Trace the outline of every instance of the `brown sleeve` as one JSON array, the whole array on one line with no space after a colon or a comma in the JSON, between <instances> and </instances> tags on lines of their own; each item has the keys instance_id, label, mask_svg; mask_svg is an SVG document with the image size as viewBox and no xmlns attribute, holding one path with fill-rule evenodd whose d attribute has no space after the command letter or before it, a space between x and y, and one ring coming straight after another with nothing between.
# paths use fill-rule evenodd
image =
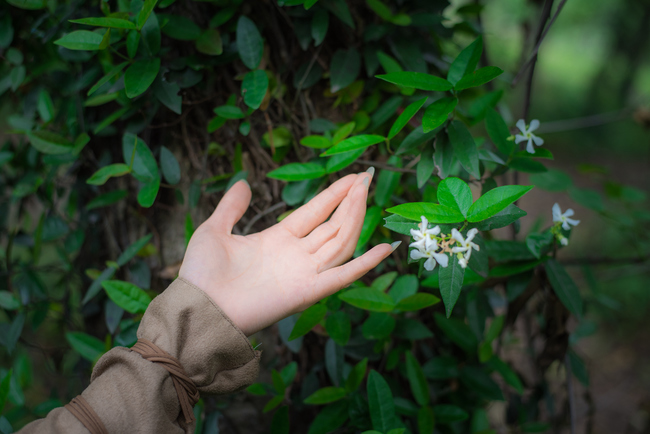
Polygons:
<instances>
[{"instance_id":1,"label":"brown sleeve","mask_svg":"<svg viewBox=\"0 0 650 434\"><path fill-rule=\"evenodd\" d=\"M242 389L254 382L258 374L260 352L254 350L246 337L204 292L180 277L172 283L167 290L153 300L143 317L137 336L148 340L178 359L186 372L201 393L210 394L220 394L231 393ZM109 433L137 432L142 433L193 433L194 426L179 426L180 405L169 373L162 367L144 359L138 354L122 347L117 347L105 354L95 365L89 386L82 394L100 418ZM32 422L23 429L20 433L88 433L84 426L66 409L60 407L50 412L46 418Z\"/></svg>"}]
</instances>

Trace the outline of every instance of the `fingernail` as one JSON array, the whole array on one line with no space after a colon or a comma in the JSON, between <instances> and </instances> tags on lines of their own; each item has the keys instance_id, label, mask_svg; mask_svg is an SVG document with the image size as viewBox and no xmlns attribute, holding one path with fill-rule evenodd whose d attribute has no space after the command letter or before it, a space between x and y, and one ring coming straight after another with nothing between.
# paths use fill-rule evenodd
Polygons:
<instances>
[{"instance_id":1,"label":"fingernail","mask_svg":"<svg viewBox=\"0 0 650 434\"><path fill-rule=\"evenodd\" d=\"M367 189L369 186L369 179L371 178L367 177L364 177L363 184Z\"/></svg>"},{"instance_id":2,"label":"fingernail","mask_svg":"<svg viewBox=\"0 0 650 434\"><path fill-rule=\"evenodd\" d=\"M397 241L392 243L391 244L391 249L392 247L391 253L395 251L399 246L402 242L403 241Z\"/></svg>"},{"instance_id":3,"label":"fingernail","mask_svg":"<svg viewBox=\"0 0 650 434\"><path fill-rule=\"evenodd\" d=\"M372 177L373 177L375 172L375 168L372 166L370 167L365 171L371 176Z\"/></svg>"}]
</instances>

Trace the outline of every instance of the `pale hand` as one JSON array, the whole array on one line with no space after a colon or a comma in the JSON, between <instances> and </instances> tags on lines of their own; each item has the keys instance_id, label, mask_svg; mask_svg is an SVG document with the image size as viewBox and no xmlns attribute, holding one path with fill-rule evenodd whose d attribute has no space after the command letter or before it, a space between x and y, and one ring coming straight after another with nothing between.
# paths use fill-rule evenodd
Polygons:
<instances>
[{"instance_id":1,"label":"pale hand","mask_svg":"<svg viewBox=\"0 0 650 434\"><path fill-rule=\"evenodd\" d=\"M179 275L207 293L247 336L290 315L301 311L352 283L377 265L393 251L391 244L381 244L345 265L341 265L352 256L360 234L365 214L370 174L364 173L357 175L349 175L337 181L306 204L295 211L279 223L259 233L246 236L232 235L232 229L250 205L251 193L248 183L239 181L226 193L211 216L196 231L190 241Z\"/></svg>"}]
</instances>

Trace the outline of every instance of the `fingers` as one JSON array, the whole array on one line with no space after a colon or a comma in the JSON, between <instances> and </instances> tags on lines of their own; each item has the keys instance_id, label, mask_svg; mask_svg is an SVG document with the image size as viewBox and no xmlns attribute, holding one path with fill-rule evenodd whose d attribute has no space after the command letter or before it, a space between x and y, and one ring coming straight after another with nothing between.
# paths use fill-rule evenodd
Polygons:
<instances>
[{"instance_id":1,"label":"fingers","mask_svg":"<svg viewBox=\"0 0 650 434\"><path fill-rule=\"evenodd\" d=\"M221 200L212 215L208 218L207 223L211 225L220 231L230 234L234 225L240 220L248 208L251 198L251 191L247 182L242 180L234 184Z\"/></svg>"},{"instance_id":2,"label":"fingers","mask_svg":"<svg viewBox=\"0 0 650 434\"><path fill-rule=\"evenodd\" d=\"M390 255L394 249L390 244L381 244L376 246L361 256L344 265L324 271L318 275L315 287L315 295L317 298L314 302L332 294L356 281L380 263L384 259Z\"/></svg>"},{"instance_id":3,"label":"fingers","mask_svg":"<svg viewBox=\"0 0 650 434\"><path fill-rule=\"evenodd\" d=\"M366 201L368 192L368 188L365 181L362 183L356 184L348 196L349 200L349 205L346 210L345 214L340 218L343 220L335 237L326 242L315 254L319 265L319 271L325 270L338 265L344 262L354 253L363 225L366 209ZM368 176L363 178L368 181Z\"/></svg>"},{"instance_id":4,"label":"fingers","mask_svg":"<svg viewBox=\"0 0 650 434\"><path fill-rule=\"evenodd\" d=\"M348 192L359 175L349 175L338 180L306 204L295 211L283 220L280 225L284 227L297 237L301 238L309 233L320 224L325 221L346 196Z\"/></svg>"}]
</instances>

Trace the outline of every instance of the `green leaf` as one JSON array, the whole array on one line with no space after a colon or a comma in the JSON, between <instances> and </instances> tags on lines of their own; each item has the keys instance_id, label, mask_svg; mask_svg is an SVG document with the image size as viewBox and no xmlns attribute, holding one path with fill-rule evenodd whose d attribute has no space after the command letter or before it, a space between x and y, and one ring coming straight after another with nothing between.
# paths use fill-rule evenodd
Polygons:
<instances>
[{"instance_id":1,"label":"green leaf","mask_svg":"<svg viewBox=\"0 0 650 434\"><path fill-rule=\"evenodd\" d=\"M313 163L290 163L280 167L268 173L267 172L267 177L286 181L298 181L308 179L314 179L322 177L326 174L325 168L321 164Z\"/></svg>"},{"instance_id":2,"label":"green leaf","mask_svg":"<svg viewBox=\"0 0 650 434\"><path fill-rule=\"evenodd\" d=\"M212 28L202 31L195 43L196 49L200 52L207 55L214 56L220 56L223 52L223 45L220 33L217 29Z\"/></svg>"},{"instance_id":3,"label":"green leaf","mask_svg":"<svg viewBox=\"0 0 650 434\"><path fill-rule=\"evenodd\" d=\"M160 69L160 58L154 58L152 59L140 59L135 61L126 71L124 75L124 84L127 97L133 98L145 92L151 85L154 81Z\"/></svg>"},{"instance_id":4,"label":"green leaf","mask_svg":"<svg viewBox=\"0 0 650 434\"><path fill-rule=\"evenodd\" d=\"M504 209L493 216L480 222L472 223L468 226L468 229L476 228L480 231L487 231L507 226L513 223L522 217L528 214L513 204L511 204Z\"/></svg>"},{"instance_id":5,"label":"green leaf","mask_svg":"<svg viewBox=\"0 0 650 434\"><path fill-rule=\"evenodd\" d=\"M507 156L511 155L515 149L515 145L514 141L508 139L511 135L509 130L502 117L496 110L492 109L487 112L485 120L486 129L491 140L501 152Z\"/></svg>"},{"instance_id":6,"label":"green leaf","mask_svg":"<svg viewBox=\"0 0 650 434\"><path fill-rule=\"evenodd\" d=\"M396 323L395 318L387 313L379 312L372 312L362 326L362 332L364 337L369 340L375 340L384 339L390 336L395 327Z\"/></svg>"},{"instance_id":7,"label":"green leaf","mask_svg":"<svg viewBox=\"0 0 650 434\"><path fill-rule=\"evenodd\" d=\"M137 21L137 25L138 29L142 29L145 24L148 20L158 0L145 0L143 6L138 15Z\"/></svg>"},{"instance_id":8,"label":"green leaf","mask_svg":"<svg viewBox=\"0 0 650 434\"><path fill-rule=\"evenodd\" d=\"M306 404L319 405L328 404L339 400L345 397L347 393L344 388L336 387L326 387L318 390L302 401Z\"/></svg>"},{"instance_id":9,"label":"green leaf","mask_svg":"<svg viewBox=\"0 0 650 434\"><path fill-rule=\"evenodd\" d=\"M334 173L343 169L348 166L354 162L365 152L365 148L357 150L343 153L337 154L329 158L326 165L326 171L329 175L329 173Z\"/></svg>"},{"instance_id":10,"label":"green leaf","mask_svg":"<svg viewBox=\"0 0 650 434\"><path fill-rule=\"evenodd\" d=\"M155 56L159 53L161 45L161 34L159 21L155 13L151 13L145 24L141 29L141 37L144 50L147 54Z\"/></svg>"},{"instance_id":11,"label":"green leaf","mask_svg":"<svg viewBox=\"0 0 650 434\"><path fill-rule=\"evenodd\" d=\"M0 414L3 410L10 392L10 385L13 374L13 369L9 369L9 370L5 375L0 383Z\"/></svg>"},{"instance_id":12,"label":"green leaf","mask_svg":"<svg viewBox=\"0 0 650 434\"><path fill-rule=\"evenodd\" d=\"M347 401L341 400L327 406L317 414L310 426L308 434L326 434L336 430L345 423L349 416L349 405Z\"/></svg>"},{"instance_id":13,"label":"green leaf","mask_svg":"<svg viewBox=\"0 0 650 434\"><path fill-rule=\"evenodd\" d=\"M545 267L551 286L560 300L568 310L580 319L582 315L583 306L583 302L577 286L561 264L559 264L555 259L551 259L546 262Z\"/></svg>"},{"instance_id":14,"label":"green leaf","mask_svg":"<svg viewBox=\"0 0 650 434\"><path fill-rule=\"evenodd\" d=\"M108 116L103 120L94 128L93 133L96 134L103 130L130 110L129 106L123 107L117 110Z\"/></svg>"},{"instance_id":15,"label":"green leaf","mask_svg":"<svg viewBox=\"0 0 650 434\"><path fill-rule=\"evenodd\" d=\"M360 135L356 136L350 137L340 142L321 154L321 156L328 156L361 149L365 149L370 146L385 141L384 136L374 135Z\"/></svg>"},{"instance_id":16,"label":"green leaf","mask_svg":"<svg viewBox=\"0 0 650 434\"><path fill-rule=\"evenodd\" d=\"M333 136L331 141L331 145L336 145L349 136L354 130L356 126L356 122L349 122L337 129Z\"/></svg>"},{"instance_id":17,"label":"green leaf","mask_svg":"<svg viewBox=\"0 0 650 434\"><path fill-rule=\"evenodd\" d=\"M465 366L461 371L461 381L466 387L475 392L480 396L486 399L496 401L504 401L504 397L500 387L487 373L478 367L470 366Z\"/></svg>"},{"instance_id":18,"label":"green leaf","mask_svg":"<svg viewBox=\"0 0 650 434\"><path fill-rule=\"evenodd\" d=\"M167 20L167 23L161 29L164 34L176 40L189 41L196 41L201 35L201 28L196 23L186 16L175 14L158 14L158 17L162 20Z\"/></svg>"},{"instance_id":19,"label":"green leaf","mask_svg":"<svg viewBox=\"0 0 650 434\"><path fill-rule=\"evenodd\" d=\"M170 184L174 185L180 182L181 175L180 166L176 158L172 152L166 147L162 145L160 153L160 167L163 175L166 181Z\"/></svg>"},{"instance_id":20,"label":"green leaf","mask_svg":"<svg viewBox=\"0 0 650 434\"><path fill-rule=\"evenodd\" d=\"M82 332L67 332L65 335L66 339L72 348L85 359L93 363L98 360L101 355L105 352L105 346L103 342L94 337Z\"/></svg>"},{"instance_id":21,"label":"green leaf","mask_svg":"<svg viewBox=\"0 0 650 434\"><path fill-rule=\"evenodd\" d=\"M306 334L324 318L327 312L327 306L320 304L315 304L304 311L294 326L288 340L291 341Z\"/></svg>"},{"instance_id":22,"label":"green leaf","mask_svg":"<svg viewBox=\"0 0 650 434\"><path fill-rule=\"evenodd\" d=\"M463 320L456 318L445 318L442 314L436 313L434 317L436 324L451 341L457 345L467 353L474 353L477 349L478 341L468 325Z\"/></svg>"},{"instance_id":23,"label":"green leaf","mask_svg":"<svg viewBox=\"0 0 650 434\"><path fill-rule=\"evenodd\" d=\"M453 405L437 405L433 407L434 416L436 423L443 424L447 424L461 421L469 419L469 414L461 408Z\"/></svg>"},{"instance_id":24,"label":"green leaf","mask_svg":"<svg viewBox=\"0 0 650 434\"><path fill-rule=\"evenodd\" d=\"M304 146L312 148L317 149L329 148L332 144L330 140L325 137L318 135L311 135L305 137L300 140L300 144Z\"/></svg>"},{"instance_id":25,"label":"green leaf","mask_svg":"<svg viewBox=\"0 0 650 434\"><path fill-rule=\"evenodd\" d=\"M390 21L393 16L392 11L383 3L379 0L366 0L366 3L370 9L371 9L379 16L384 20Z\"/></svg>"},{"instance_id":26,"label":"green leaf","mask_svg":"<svg viewBox=\"0 0 650 434\"><path fill-rule=\"evenodd\" d=\"M119 266L123 266L129 262L132 258L150 242L153 235L149 234L142 237L136 241L124 250L124 252L120 255L116 261Z\"/></svg>"},{"instance_id":27,"label":"green leaf","mask_svg":"<svg viewBox=\"0 0 650 434\"><path fill-rule=\"evenodd\" d=\"M344 23L353 29L355 29L355 25L353 20L349 9L345 0L320 0L320 4L326 8Z\"/></svg>"},{"instance_id":28,"label":"green leaf","mask_svg":"<svg viewBox=\"0 0 650 434\"><path fill-rule=\"evenodd\" d=\"M585 387L589 387L589 373L586 366L584 362L573 349L569 349L568 353L571 370L573 374ZM515 373L515 378L518 380ZM514 388L517 387L512 384Z\"/></svg>"},{"instance_id":29,"label":"green leaf","mask_svg":"<svg viewBox=\"0 0 650 434\"><path fill-rule=\"evenodd\" d=\"M434 157L434 150L433 146L429 145L425 146L420 156L420 160L416 167L416 179L418 188L423 188L432 175L435 168Z\"/></svg>"},{"instance_id":30,"label":"green leaf","mask_svg":"<svg viewBox=\"0 0 650 434\"><path fill-rule=\"evenodd\" d=\"M434 130L446 122L450 114L455 108L458 102L457 98L453 97L445 97L435 101L426 108L422 121L423 131L426 133Z\"/></svg>"},{"instance_id":31,"label":"green leaf","mask_svg":"<svg viewBox=\"0 0 650 434\"><path fill-rule=\"evenodd\" d=\"M399 183L401 176L400 172L384 169L379 172L375 192L374 201L377 206L383 207L390 203L393 194L399 185ZM401 159L396 156L391 156L386 163L388 166L401 167Z\"/></svg>"},{"instance_id":32,"label":"green leaf","mask_svg":"<svg viewBox=\"0 0 650 434\"><path fill-rule=\"evenodd\" d=\"M122 144L123 156L125 163L131 167L133 176L140 181L144 183L149 183L155 180L159 180L159 171L157 163L151 151L145 142L138 137L130 133L123 134Z\"/></svg>"},{"instance_id":33,"label":"green leaf","mask_svg":"<svg viewBox=\"0 0 650 434\"><path fill-rule=\"evenodd\" d=\"M449 260L449 266L439 269L439 279L440 291L445 307L447 318L451 316L452 311L458 299L463 283L465 273L465 269L460 266L456 257L452 255Z\"/></svg>"},{"instance_id":34,"label":"green leaf","mask_svg":"<svg viewBox=\"0 0 650 434\"><path fill-rule=\"evenodd\" d=\"M137 54L137 52L141 38L142 33L135 30L128 32L126 40L127 55L131 58L134 58Z\"/></svg>"},{"instance_id":35,"label":"green leaf","mask_svg":"<svg viewBox=\"0 0 650 434\"><path fill-rule=\"evenodd\" d=\"M387 138L391 139L397 135L407 124L420 109L429 98L425 97L407 106L394 123L391 128Z\"/></svg>"},{"instance_id":36,"label":"green leaf","mask_svg":"<svg viewBox=\"0 0 650 434\"><path fill-rule=\"evenodd\" d=\"M85 209L88 211L94 209L112 205L125 198L128 194L126 190L114 190L100 195L89 201L86 205Z\"/></svg>"},{"instance_id":37,"label":"green leaf","mask_svg":"<svg viewBox=\"0 0 650 434\"><path fill-rule=\"evenodd\" d=\"M267 92L269 84L268 76L264 70L256 70L255 71L251 71L246 74L242 83L241 91L246 105L253 109L258 109L261 105Z\"/></svg>"},{"instance_id":38,"label":"green leaf","mask_svg":"<svg viewBox=\"0 0 650 434\"><path fill-rule=\"evenodd\" d=\"M266 413L272 410L281 404L284 400L284 395L282 394L283 395L278 395L274 397L267 403L263 409L263 413Z\"/></svg>"},{"instance_id":39,"label":"green leaf","mask_svg":"<svg viewBox=\"0 0 650 434\"><path fill-rule=\"evenodd\" d=\"M214 113L221 117L225 119L241 119L245 117L245 115L242 110L238 107L231 105L222 105L214 109Z\"/></svg>"},{"instance_id":40,"label":"green leaf","mask_svg":"<svg viewBox=\"0 0 650 434\"><path fill-rule=\"evenodd\" d=\"M416 401L421 406L427 406L430 402L430 396L428 384L421 367L419 363L412 353L407 351L406 354L406 371L411 390Z\"/></svg>"},{"instance_id":41,"label":"green leaf","mask_svg":"<svg viewBox=\"0 0 650 434\"><path fill-rule=\"evenodd\" d=\"M367 368L368 359L366 357L354 366L350 372L346 380L345 385L345 390L350 393L357 390L361 384L365 376Z\"/></svg>"},{"instance_id":42,"label":"green leaf","mask_svg":"<svg viewBox=\"0 0 650 434\"><path fill-rule=\"evenodd\" d=\"M39 151L46 154L64 154L72 151L74 147L74 144L64 137L55 133L47 131L33 131L26 133L30 140L31 145Z\"/></svg>"},{"instance_id":43,"label":"green leaf","mask_svg":"<svg viewBox=\"0 0 650 434\"><path fill-rule=\"evenodd\" d=\"M524 392L524 388L522 383L515 371L506 363L494 355L487 364L500 374L507 384L511 385L521 396Z\"/></svg>"},{"instance_id":44,"label":"green leaf","mask_svg":"<svg viewBox=\"0 0 650 434\"><path fill-rule=\"evenodd\" d=\"M87 18L72 20L70 22L79 24L83 24L92 26L113 28L126 29L136 29L136 25L130 21L124 19L107 17L94 17L90 18Z\"/></svg>"},{"instance_id":45,"label":"green leaf","mask_svg":"<svg viewBox=\"0 0 650 434\"><path fill-rule=\"evenodd\" d=\"M91 176L86 182L92 185L101 185L105 184L108 179L112 177L118 177L130 173L131 169L127 165L120 163L116 164L112 164L104 167L100 169Z\"/></svg>"},{"instance_id":46,"label":"green leaf","mask_svg":"<svg viewBox=\"0 0 650 434\"><path fill-rule=\"evenodd\" d=\"M456 156L465 170L471 175L477 179L480 179L478 151L473 138L465 125L459 121L452 121L449 125L448 129L449 139L454 151L455 156Z\"/></svg>"},{"instance_id":47,"label":"green leaf","mask_svg":"<svg viewBox=\"0 0 650 434\"><path fill-rule=\"evenodd\" d=\"M329 24L329 13L323 9L319 9L314 12L311 23L311 35L314 40L314 45L319 46L323 41L327 33L328 28Z\"/></svg>"},{"instance_id":48,"label":"green leaf","mask_svg":"<svg viewBox=\"0 0 650 434\"><path fill-rule=\"evenodd\" d=\"M406 297L397 303L396 309L403 311L414 311L418 310L423 309L436 304L440 302L439 298L431 294L425 293L418 293L413 295Z\"/></svg>"},{"instance_id":49,"label":"green leaf","mask_svg":"<svg viewBox=\"0 0 650 434\"><path fill-rule=\"evenodd\" d=\"M474 237L473 242L479 246L479 250L473 252L469 261L468 260L468 265L470 269L482 277L487 279L489 272L489 263L487 251L482 235L478 234Z\"/></svg>"},{"instance_id":50,"label":"green leaf","mask_svg":"<svg viewBox=\"0 0 650 434\"><path fill-rule=\"evenodd\" d=\"M400 96L393 96L387 100L378 108L374 112L371 117L371 122L369 130L372 131L384 125L397 111L402 104L403 98Z\"/></svg>"},{"instance_id":51,"label":"green leaf","mask_svg":"<svg viewBox=\"0 0 650 434\"><path fill-rule=\"evenodd\" d=\"M420 408L417 415L418 425L418 433L433 433L435 428L435 416L431 407L426 406Z\"/></svg>"},{"instance_id":52,"label":"green leaf","mask_svg":"<svg viewBox=\"0 0 650 434\"><path fill-rule=\"evenodd\" d=\"M37 110L42 120L47 123L51 121L54 117L54 109L52 100L50 95L44 88L39 94L37 105Z\"/></svg>"},{"instance_id":53,"label":"green leaf","mask_svg":"<svg viewBox=\"0 0 650 434\"><path fill-rule=\"evenodd\" d=\"M351 335L351 322L348 314L342 311L337 311L328 316L325 324L325 328L330 337L339 345L342 346L346 345Z\"/></svg>"},{"instance_id":54,"label":"green leaf","mask_svg":"<svg viewBox=\"0 0 650 434\"><path fill-rule=\"evenodd\" d=\"M486 66L472 73L465 76L457 82L454 87L456 91L464 90L465 89L479 86L484 84L492 80L503 73L503 70L497 67L491 66Z\"/></svg>"},{"instance_id":55,"label":"green leaf","mask_svg":"<svg viewBox=\"0 0 650 434\"><path fill-rule=\"evenodd\" d=\"M472 205L473 201L472 194L470 189L466 182L458 178L449 177L443 180L438 186L437 195L440 205L446 206L460 212L463 216L467 216L468 211Z\"/></svg>"},{"instance_id":56,"label":"green leaf","mask_svg":"<svg viewBox=\"0 0 650 434\"><path fill-rule=\"evenodd\" d=\"M285 366L281 371L280 374L284 384L288 386L293 382L297 373L297 366L298 368L297 362L294 361Z\"/></svg>"},{"instance_id":57,"label":"green leaf","mask_svg":"<svg viewBox=\"0 0 650 434\"><path fill-rule=\"evenodd\" d=\"M357 50L353 48L346 50L337 50L332 58L330 66L330 74L331 92L334 93L347 87L355 81L359 74L361 69L361 59Z\"/></svg>"},{"instance_id":58,"label":"green leaf","mask_svg":"<svg viewBox=\"0 0 650 434\"><path fill-rule=\"evenodd\" d=\"M48 4L46 0L7 0L7 3L18 8L26 10L36 10L45 8Z\"/></svg>"},{"instance_id":59,"label":"green leaf","mask_svg":"<svg viewBox=\"0 0 650 434\"><path fill-rule=\"evenodd\" d=\"M600 193L594 190L586 188L582 189L573 187L569 189L570 197L578 203L585 207L598 212L603 212L605 208L602 197Z\"/></svg>"},{"instance_id":60,"label":"green leaf","mask_svg":"<svg viewBox=\"0 0 650 434\"><path fill-rule=\"evenodd\" d=\"M550 246L553 240L554 236L552 233L547 231L543 233L532 233L527 236L525 241L528 248L533 255L538 259L540 259L544 250Z\"/></svg>"},{"instance_id":61,"label":"green leaf","mask_svg":"<svg viewBox=\"0 0 650 434\"><path fill-rule=\"evenodd\" d=\"M395 303L391 297L384 293L373 288L365 287L351 289L339 295L340 299L353 306L370 311L381 312L389 312L393 310L395 306Z\"/></svg>"},{"instance_id":62,"label":"green leaf","mask_svg":"<svg viewBox=\"0 0 650 434\"><path fill-rule=\"evenodd\" d=\"M454 358L450 356L444 356L440 357L435 357L427 361L423 367L423 371L426 377L435 380L441 380L458 377L460 373L458 369L458 361ZM441 317L441 321L447 321L442 315Z\"/></svg>"},{"instance_id":63,"label":"green leaf","mask_svg":"<svg viewBox=\"0 0 650 434\"><path fill-rule=\"evenodd\" d=\"M429 222L433 224L443 223L458 223L464 221L465 217L460 212L455 209L442 205L423 202L416 202L412 203L402 204L385 210L388 212L393 213L412 220L417 221L421 221L421 216L425 216Z\"/></svg>"},{"instance_id":64,"label":"green leaf","mask_svg":"<svg viewBox=\"0 0 650 434\"><path fill-rule=\"evenodd\" d=\"M390 230L401 234L410 236L410 230L419 228L417 223L411 219L406 218L396 214L394 214L384 218L385 224L383 226Z\"/></svg>"},{"instance_id":65,"label":"green leaf","mask_svg":"<svg viewBox=\"0 0 650 434\"><path fill-rule=\"evenodd\" d=\"M273 417L271 424L271 434L289 434L290 430L289 410L287 406L283 406L276 411ZM203 431L204 433L207 431Z\"/></svg>"},{"instance_id":66,"label":"green leaf","mask_svg":"<svg viewBox=\"0 0 650 434\"><path fill-rule=\"evenodd\" d=\"M373 428L381 432L386 432L396 427L397 423L397 418L396 418L392 392L385 379L376 370L371 370L368 376L367 391L370 413Z\"/></svg>"},{"instance_id":67,"label":"green leaf","mask_svg":"<svg viewBox=\"0 0 650 434\"><path fill-rule=\"evenodd\" d=\"M83 50L94 51L101 50L104 34L94 32L85 30L81 30L77 31L74 31L65 35L61 38L55 41L54 44L59 45L71 50Z\"/></svg>"},{"instance_id":68,"label":"green leaf","mask_svg":"<svg viewBox=\"0 0 650 434\"><path fill-rule=\"evenodd\" d=\"M4 290L0 290L0 307L7 310L17 310L21 305L20 301L15 297L15 295L8 291Z\"/></svg>"},{"instance_id":69,"label":"green leaf","mask_svg":"<svg viewBox=\"0 0 650 434\"><path fill-rule=\"evenodd\" d=\"M409 275L403 275L398 277L390 289L389 294L393 299L397 303L401 302L400 301L417 293L419 285L419 281L416 275L407 274Z\"/></svg>"},{"instance_id":70,"label":"green leaf","mask_svg":"<svg viewBox=\"0 0 650 434\"><path fill-rule=\"evenodd\" d=\"M469 209L467 219L470 222L479 222L495 215L517 200L533 188L532 186L509 185L495 188L489 191L478 199Z\"/></svg>"},{"instance_id":71,"label":"green leaf","mask_svg":"<svg viewBox=\"0 0 650 434\"><path fill-rule=\"evenodd\" d=\"M182 96L178 94L180 90L180 86L175 82L169 82L162 77L162 75L158 75L152 87L155 97L162 103L176 114L181 114L182 110Z\"/></svg>"},{"instance_id":72,"label":"green leaf","mask_svg":"<svg viewBox=\"0 0 650 434\"><path fill-rule=\"evenodd\" d=\"M450 66L447 77L447 80L454 85L465 76L473 72L477 66L482 54L483 46L482 38L480 35L478 38L459 53Z\"/></svg>"},{"instance_id":73,"label":"green leaf","mask_svg":"<svg viewBox=\"0 0 650 434\"><path fill-rule=\"evenodd\" d=\"M263 52L263 42L261 34L254 23L248 17L241 15L238 21L236 32L236 42L239 55L242 61L248 68L253 70L257 68L262 58Z\"/></svg>"},{"instance_id":74,"label":"green leaf","mask_svg":"<svg viewBox=\"0 0 650 434\"><path fill-rule=\"evenodd\" d=\"M356 246L356 250L362 249L369 241L372 235L381 221L381 207L377 206L372 206L367 209L366 213L359 238Z\"/></svg>"},{"instance_id":75,"label":"green leaf","mask_svg":"<svg viewBox=\"0 0 650 434\"><path fill-rule=\"evenodd\" d=\"M452 84L446 80L432 75L416 72L394 72L388 74L375 76L375 77L400 86L410 87L421 90L430 91L447 91L453 88Z\"/></svg>"},{"instance_id":76,"label":"green leaf","mask_svg":"<svg viewBox=\"0 0 650 434\"><path fill-rule=\"evenodd\" d=\"M126 311L134 314L139 313L144 313L152 299L143 291L143 290L129 282L114 280L104 280L101 284L109 297L113 302Z\"/></svg>"}]
</instances>

